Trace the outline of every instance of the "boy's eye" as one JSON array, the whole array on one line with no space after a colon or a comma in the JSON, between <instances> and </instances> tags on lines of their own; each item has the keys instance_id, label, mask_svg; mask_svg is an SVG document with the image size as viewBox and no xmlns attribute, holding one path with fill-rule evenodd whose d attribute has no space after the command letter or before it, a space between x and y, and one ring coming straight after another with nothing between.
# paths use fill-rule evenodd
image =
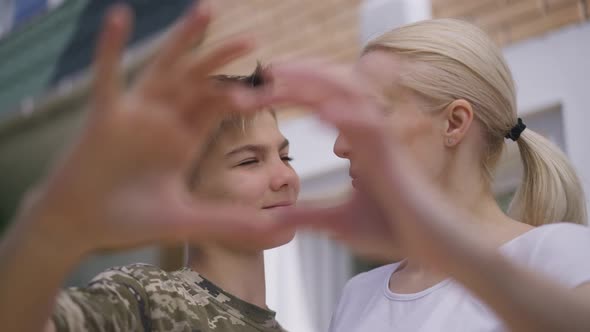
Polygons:
<instances>
[{"instance_id":1,"label":"boy's eye","mask_svg":"<svg viewBox=\"0 0 590 332\"><path fill-rule=\"evenodd\" d=\"M246 160L245 160L239 163L237 166L244 166L253 164L258 163L258 160L256 159L248 159Z\"/></svg>"}]
</instances>

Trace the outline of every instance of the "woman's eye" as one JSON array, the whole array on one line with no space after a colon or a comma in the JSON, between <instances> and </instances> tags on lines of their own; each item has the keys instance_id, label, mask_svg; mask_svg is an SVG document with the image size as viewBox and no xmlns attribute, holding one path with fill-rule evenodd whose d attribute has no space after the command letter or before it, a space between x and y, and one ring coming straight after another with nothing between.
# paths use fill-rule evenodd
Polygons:
<instances>
[{"instance_id":1,"label":"woman's eye","mask_svg":"<svg viewBox=\"0 0 590 332\"><path fill-rule=\"evenodd\" d=\"M244 166L258 163L258 160L256 159L247 159L249 160L245 160L239 163L237 166Z\"/></svg>"},{"instance_id":2,"label":"woman's eye","mask_svg":"<svg viewBox=\"0 0 590 332\"><path fill-rule=\"evenodd\" d=\"M293 160L293 158L289 156L285 156L281 157L282 160L288 162L294 161Z\"/></svg>"}]
</instances>

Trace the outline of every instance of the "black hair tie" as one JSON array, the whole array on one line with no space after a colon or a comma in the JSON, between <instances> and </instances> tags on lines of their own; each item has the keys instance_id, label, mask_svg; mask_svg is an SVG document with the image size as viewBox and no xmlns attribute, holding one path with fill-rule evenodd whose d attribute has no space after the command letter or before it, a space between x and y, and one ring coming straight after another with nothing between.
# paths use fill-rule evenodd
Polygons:
<instances>
[{"instance_id":1,"label":"black hair tie","mask_svg":"<svg viewBox=\"0 0 590 332\"><path fill-rule=\"evenodd\" d=\"M526 126L523 122L521 118L518 118L517 124L513 127L510 130L505 136L505 138L513 140L513 141L517 141L522 133L526 128Z\"/></svg>"}]
</instances>

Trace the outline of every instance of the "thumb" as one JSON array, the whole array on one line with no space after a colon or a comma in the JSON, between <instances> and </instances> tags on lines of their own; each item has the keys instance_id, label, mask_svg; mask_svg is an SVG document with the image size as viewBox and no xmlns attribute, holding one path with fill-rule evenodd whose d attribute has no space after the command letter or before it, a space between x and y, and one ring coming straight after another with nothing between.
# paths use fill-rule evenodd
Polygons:
<instances>
[{"instance_id":1,"label":"thumb","mask_svg":"<svg viewBox=\"0 0 590 332\"><path fill-rule=\"evenodd\" d=\"M336 229L351 215L350 210L351 205L347 202L347 203L329 207L319 207L312 203L301 204L292 208L285 209L278 214L276 218L280 219L280 224L298 227L303 227L323 231L331 231Z\"/></svg>"},{"instance_id":2,"label":"thumb","mask_svg":"<svg viewBox=\"0 0 590 332\"><path fill-rule=\"evenodd\" d=\"M277 218L261 212L257 209L227 204L201 201L186 207L177 214L172 226L165 236L173 238L181 237L192 242L213 241L221 241L225 243L234 242L237 247L250 248L273 247L275 240L275 236L279 231Z\"/></svg>"}]
</instances>

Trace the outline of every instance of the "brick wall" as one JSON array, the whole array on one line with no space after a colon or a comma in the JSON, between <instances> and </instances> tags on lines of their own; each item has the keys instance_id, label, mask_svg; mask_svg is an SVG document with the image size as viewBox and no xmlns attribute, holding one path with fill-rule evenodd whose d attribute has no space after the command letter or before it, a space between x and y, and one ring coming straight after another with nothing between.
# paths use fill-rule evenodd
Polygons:
<instances>
[{"instance_id":1,"label":"brick wall","mask_svg":"<svg viewBox=\"0 0 590 332\"><path fill-rule=\"evenodd\" d=\"M248 0L214 0L212 5L217 16L211 27L208 43L212 43L222 38L233 35L239 32L246 32L256 38L260 49L252 56L245 59L230 67L235 70L249 70L256 58L265 61L279 58L303 56L322 56L337 61L350 61L354 59L358 51L358 7L361 0Z\"/></svg>"},{"instance_id":2,"label":"brick wall","mask_svg":"<svg viewBox=\"0 0 590 332\"><path fill-rule=\"evenodd\" d=\"M542 35L546 33L566 26L588 21L590 17L590 0L432 0L433 17L451 17L465 19L478 25L488 32L499 44L503 46L526 39Z\"/></svg>"}]
</instances>

